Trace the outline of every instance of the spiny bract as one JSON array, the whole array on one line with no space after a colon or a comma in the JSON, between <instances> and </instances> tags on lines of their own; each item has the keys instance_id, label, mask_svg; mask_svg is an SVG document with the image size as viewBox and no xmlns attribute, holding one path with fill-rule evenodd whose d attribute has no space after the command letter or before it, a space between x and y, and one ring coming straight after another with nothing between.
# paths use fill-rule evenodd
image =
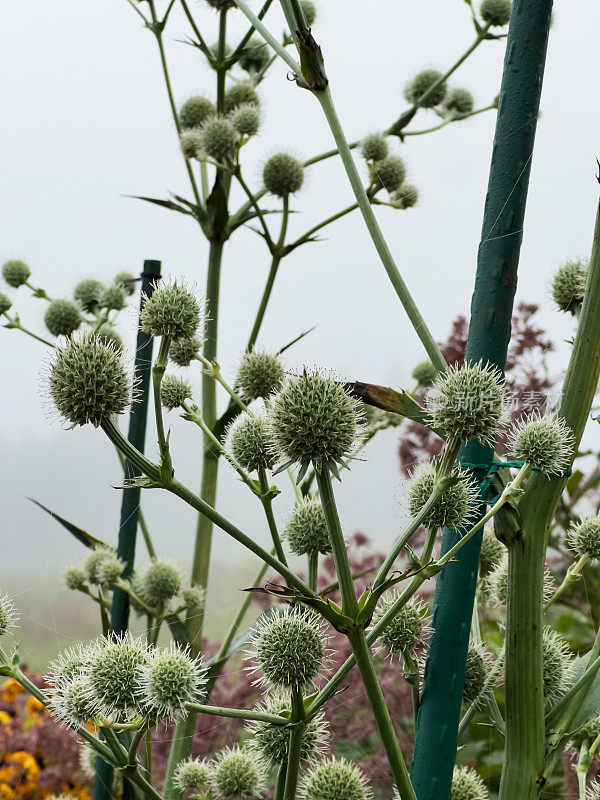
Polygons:
<instances>
[{"instance_id":1,"label":"spiny bract","mask_svg":"<svg viewBox=\"0 0 600 800\"><path fill-rule=\"evenodd\" d=\"M266 416L252 413L243 413L233 424L229 433L231 453L236 462L247 472L252 472L263 469L268 470L272 469L276 459L276 452L273 445L270 425Z\"/></svg>"},{"instance_id":2,"label":"spiny bract","mask_svg":"<svg viewBox=\"0 0 600 800\"><path fill-rule=\"evenodd\" d=\"M380 646L387 651L390 655L401 656L406 653L410 654L422 643L424 634L427 629L425 623L426 607L422 602L409 600L393 617L386 627L378 635L377 640ZM400 592L391 592L379 603L373 616L373 625L376 625L379 620L388 613L400 597Z\"/></svg>"},{"instance_id":3,"label":"spiny bract","mask_svg":"<svg viewBox=\"0 0 600 800\"><path fill-rule=\"evenodd\" d=\"M106 344L112 344L116 350L123 350L123 342L117 331L108 323L103 323L93 334L101 341Z\"/></svg>"},{"instance_id":4,"label":"spiny bract","mask_svg":"<svg viewBox=\"0 0 600 800\"><path fill-rule=\"evenodd\" d=\"M299 191L303 184L304 178L304 167L298 160L288 153L282 152L270 157L265 164L263 170L263 180L266 190L276 196L284 198Z\"/></svg>"},{"instance_id":5,"label":"spiny bract","mask_svg":"<svg viewBox=\"0 0 600 800\"><path fill-rule=\"evenodd\" d=\"M72 591L81 591L87 588L86 576L84 570L77 566L73 566L65 568L63 575L63 580L66 588Z\"/></svg>"},{"instance_id":6,"label":"spiny bract","mask_svg":"<svg viewBox=\"0 0 600 800\"><path fill-rule=\"evenodd\" d=\"M5 262L2 268L2 275L6 283L13 288L18 288L26 283L31 275L31 271L26 263L16 259Z\"/></svg>"},{"instance_id":7,"label":"spiny bract","mask_svg":"<svg viewBox=\"0 0 600 800\"><path fill-rule=\"evenodd\" d=\"M192 395L192 389L190 384L186 381L174 375L165 375L161 384L161 402L164 407L169 410L173 410L182 407L186 400L191 399Z\"/></svg>"},{"instance_id":8,"label":"spiny bract","mask_svg":"<svg viewBox=\"0 0 600 800\"><path fill-rule=\"evenodd\" d=\"M578 556L587 556L592 559L600 560L600 517L586 517L572 527L567 534L567 543L571 550Z\"/></svg>"},{"instance_id":9,"label":"spiny bract","mask_svg":"<svg viewBox=\"0 0 600 800\"><path fill-rule=\"evenodd\" d=\"M555 416L542 416L538 411L524 417L518 422L510 433L509 442L510 450L515 459L522 460L527 464L534 467L546 475L561 474L567 469L573 456L574 437L572 432L563 419Z\"/></svg>"},{"instance_id":10,"label":"spiny bract","mask_svg":"<svg viewBox=\"0 0 600 800\"><path fill-rule=\"evenodd\" d=\"M119 578L120 578L125 567L125 563L112 553L109 557L100 562L97 569L98 581L98 585L106 589L112 589Z\"/></svg>"},{"instance_id":11,"label":"spiny bract","mask_svg":"<svg viewBox=\"0 0 600 800\"><path fill-rule=\"evenodd\" d=\"M286 522L283 533L289 544L291 552L299 556L321 553L326 554L331 552L331 542L324 512L320 501L309 496L296 503Z\"/></svg>"},{"instance_id":12,"label":"spiny bract","mask_svg":"<svg viewBox=\"0 0 600 800\"><path fill-rule=\"evenodd\" d=\"M88 581L93 584L97 584L99 581L99 574L98 570L101 564L104 560L109 559L114 556L114 551L108 547L104 546L98 546L93 549L86 558L84 562L83 569Z\"/></svg>"},{"instance_id":13,"label":"spiny bract","mask_svg":"<svg viewBox=\"0 0 600 800\"><path fill-rule=\"evenodd\" d=\"M217 753L212 762L212 777L211 784L220 797L248 795L256 795L264 789L265 779L265 773L263 763L256 753L250 750L244 750L237 746L226 748Z\"/></svg>"},{"instance_id":14,"label":"spiny bract","mask_svg":"<svg viewBox=\"0 0 600 800\"><path fill-rule=\"evenodd\" d=\"M343 758L334 758L320 762L304 776L301 784L300 797L304 800L369 800L372 794L367 784L366 778L359 768Z\"/></svg>"},{"instance_id":15,"label":"spiny bract","mask_svg":"<svg viewBox=\"0 0 600 800\"><path fill-rule=\"evenodd\" d=\"M259 756L270 765L279 765L287 762L289 746L289 728L284 725L275 725L261 721L249 723L247 730L250 737L249 748L255 750ZM328 727L323 714L319 713L308 722L303 729L300 750L300 759L304 762L312 760L321 753L327 733ZM290 700L281 696L276 695L267 698L265 705L258 709L274 716L290 710Z\"/></svg>"},{"instance_id":16,"label":"spiny bract","mask_svg":"<svg viewBox=\"0 0 600 800\"><path fill-rule=\"evenodd\" d=\"M97 427L113 415L122 413L127 408L130 398L130 383L119 353L113 345L105 343L95 336L87 334L79 340L69 340L65 347L55 349L53 361L50 366L49 391L51 399L62 417L74 426L79 426L89 423Z\"/></svg>"},{"instance_id":17,"label":"spiny bract","mask_svg":"<svg viewBox=\"0 0 600 800\"><path fill-rule=\"evenodd\" d=\"M241 359L235 382L236 386L240 391L244 400L249 402L258 398L266 398L280 389L285 377L284 367L278 355L262 350L254 350L244 353Z\"/></svg>"},{"instance_id":18,"label":"spiny bract","mask_svg":"<svg viewBox=\"0 0 600 800\"><path fill-rule=\"evenodd\" d=\"M58 693L63 692L84 670L88 666L90 650L89 645L79 644L61 651L55 659L50 662L49 669L49 673L45 678L47 683Z\"/></svg>"},{"instance_id":19,"label":"spiny bract","mask_svg":"<svg viewBox=\"0 0 600 800\"><path fill-rule=\"evenodd\" d=\"M456 482L446 488L425 517L422 523L429 528L441 528L445 527L454 528L468 523L473 514L474 506L478 500L478 488L476 484L466 473L456 470L451 474L457 478ZM410 515L414 517L421 512L429 500L439 479L435 466L428 464L417 468L411 477L411 482L408 493Z\"/></svg>"},{"instance_id":20,"label":"spiny bract","mask_svg":"<svg viewBox=\"0 0 600 800\"><path fill-rule=\"evenodd\" d=\"M174 282L157 288L151 297L147 299L140 317L142 329L153 336L167 336L175 340L182 338L190 338L194 336L200 323L201 315L200 305L194 294L183 285Z\"/></svg>"},{"instance_id":21,"label":"spiny bract","mask_svg":"<svg viewBox=\"0 0 600 800\"><path fill-rule=\"evenodd\" d=\"M427 108L432 108L442 103L446 97L447 87L445 82L440 83L423 101L420 100L430 88L440 80L443 76L439 71L432 69L428 69L417 74L409 84L405 87L405 96L408 102Z\"/></svg>"},{"instance_id":22,"label":"spiny bract","mask_svg":"<svg viewBox=\"0 0 600 800\"><path fill-rule=\"evenodd\" d=\"M54 714L67 725L74 728L85 726L87 722L95 716L97 710L94 702L91 698L88 677L82 674L73 678L70 683L62 688L51 700L51 707Z\"/></svg>"},{"instance_id":23,"label":"spiny bract","mask_svg":"<svg viewBox=\"0 0 600 800\"><path fill-rule=\"evenodd\" d=\"M450 800L488 800L489 794L487 789L482 779L475 770L467 766L454 768L451 786Z\"/></svg>"},{"instance_id":24,"label":"spiny bract","mask_svg":"<svg viewBox=\"0 0 600 800\"><path fill-rule=\"evenodd\" d=\"M600 783L596 782L597 781L593 781L587 789L585 797L585 800L600 800Z\"/></svg>"},{"instance_id":25,"label":"spiny bract","mask_svg":"<svg viewBox=\"0 0 600 800\"><path fill-rule=\"evenodd\" d=\"M51 301L48 306L44 316L44 322L48 330L52 335L57 336L62 335L69 336L81 326L82 318L79 309L75 304L67 300L60 299Z\"/></svg>"}]
</instances>

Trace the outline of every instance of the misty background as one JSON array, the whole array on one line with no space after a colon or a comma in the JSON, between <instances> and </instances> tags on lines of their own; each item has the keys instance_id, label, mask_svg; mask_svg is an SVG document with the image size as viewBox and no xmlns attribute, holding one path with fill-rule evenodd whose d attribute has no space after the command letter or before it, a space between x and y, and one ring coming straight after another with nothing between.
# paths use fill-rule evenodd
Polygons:
<instances>
[{"instance_id":1,"label":"misty background","mask_svg":"<svg viewBox=\"0 0 600 800\"><path fill-rule=\"evenodd\" d=\"M131 199L126 195L191 196L168 104L154 39L125 0L60 0L50 4L23 0L3 3L0 13L0 170L0 261L21 257L32 267L32 281L54 297L69 297L75 284L86 276L108 281L121 269L139 273L145 258L161 259L164 273L204 285L208 245L192 219ZM62 567L82 557L82 547L25 498L30 495L106 542L116 543L120 502L118 461L102 432L89 428L65 432L44 405L43 346L17 331L0 331L2 383L1 585L17 594L27 635L55 650L95 618L95 610L60 588ZM600 113L597 100L599 3L589 0L556 3L525 225L517 299L541 304L538 320L559 346L549 363L555 373L564 366L573 323L553 308L547 285L553 271L565 258L589 255L598 190L595 175ZM412 368L425 356L381 265L357 212L326 228L323 241L297 249L282 265L258 344L274 350L313 325L318 327L285 355L288 368L323 365L344 378L410 388ZM408 163L408 180L419 188L419 204L407 212L378 207L377 214L399 267L436 339L446 338L453 318L469 311L496 114L488 112L429 135L392 140L392 149ZM405 107L403 85L422 68L447 69L474 40L468 7L460 0L431 0L427 2L320 0L314 33L324 52L334 100L349 140L386 128ZM259 89L264 113L262 133L243 149L243 165L249 185L259 189L263 159L282 147L305 159L333 146L318 103L286 78L287 68L279 61ZM379 434L336 490L347 531L362 530L382 549L394 539L401 523L398 430ZM241 230L226 245L222 274L219 358L225 376L232 381L260 299L269 264L266 246L251 230ZM305 189L292 200L291 237L354 201L338 158L307 169ZM166 493L146 492L142 503L159 554L173 556L188 573L196 514ZM166 31L169 64L178 105L197 92L215 97L215 77L198 50L177 42L189 34L183 16L175 9ZM257 565L236 543L217 530L210 610L232 608ZM449 82L472 90L477 107L487 106L498 92L505 42L485 42ZM269 539L259 503L224 465L222 469L217 508L263 544ZM200 484L201 433L170 413L173 458L179 478L194 488ZM44 305L24 289L10 293L24 324L42 333ZM217 41L217 16L200 0L192 4L206 41ZM138 297L118 327L132 352ZM228 41L234 46L248 26L240 12L229 13ZM434 112L422 110L410 126L414 130L437 124ZM275 503L281 521L293 502L282 479L283 494ZM277 35L285 27L276 2L266 22ZM192 368L189 378L199 393L200 370ZM155 436L151 427L146 452L155 453ZM232 209L244 200L235 189Z\"/></svg>"}]
</instances>

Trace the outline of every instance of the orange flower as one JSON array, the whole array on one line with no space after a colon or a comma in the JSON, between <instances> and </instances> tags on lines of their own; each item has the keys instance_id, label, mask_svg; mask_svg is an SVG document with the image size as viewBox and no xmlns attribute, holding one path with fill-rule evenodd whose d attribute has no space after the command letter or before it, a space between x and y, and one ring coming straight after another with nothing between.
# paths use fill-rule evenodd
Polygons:
<instances>
[{"instance_id":1,"label":"orange flower","mask_svg":"<svg viewBox=\"0 0 600 800\"><path fill-rule=\"evenodd\" d=\"M7 712L1 711L0 712L0 726L10 724L12 717ZM1 795L0 793L0 797L1 799Z\"/></svg>"},{"instance_id":2,"label":"orange flower","mask_svg":"<svg viewBox=\"0 0 600 800\"><path fill-rule=\"evenodd\" d=\"M27 701L25 705L27 711L31 716L36 716L44 712L45 708L43 704L33 696L30 696Z\"/></svg>"},{"instance_id":3,"label":"orange flower","mask_svg":"<svg viewBox=\"0 0 600 800\"><path fill-rule=\"evenodd\" d=\"M23 687L15 680L9 677L0 687L0 698L6 702L13 702L17 696L24 692Z\"/></svg>"}]
</instances>

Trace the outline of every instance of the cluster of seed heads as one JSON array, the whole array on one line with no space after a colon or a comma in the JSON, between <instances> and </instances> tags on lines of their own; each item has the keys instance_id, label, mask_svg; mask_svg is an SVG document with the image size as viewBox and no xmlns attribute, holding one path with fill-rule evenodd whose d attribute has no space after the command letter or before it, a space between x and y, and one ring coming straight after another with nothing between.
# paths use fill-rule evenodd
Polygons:
<instances>
[{"instance_id":1,"label":"cluster of seed heads","mask_svg":"<svg viewBox=\"0 0 600 800\"><path fill-rule=\"evenodd\" d=\"M423 523L427 528L454 528L467 524L473 515L475 505L478 499L478 488L474 481L466 473L456 470L451 475L457 480L445 489L424 518ZM410 513L413 518L422 511L431 497L440 478L433 465L427 464L417 468L412 476L408 496Z\"/></svg>"},{"instance_id":2,"label":"cluster of seed heads","mask_svg":"<svg viewBox=\"0 0 600 800\"><path fill-rule=\"evenodd\" d=\"M563 420L555 416L542 416L538 412L534 413L521 419L510 433L509 446L511 452L515 459L522 460L547 475L561 474L568 468L574 454L574 435Z\"/></svg>"}]
</instances>

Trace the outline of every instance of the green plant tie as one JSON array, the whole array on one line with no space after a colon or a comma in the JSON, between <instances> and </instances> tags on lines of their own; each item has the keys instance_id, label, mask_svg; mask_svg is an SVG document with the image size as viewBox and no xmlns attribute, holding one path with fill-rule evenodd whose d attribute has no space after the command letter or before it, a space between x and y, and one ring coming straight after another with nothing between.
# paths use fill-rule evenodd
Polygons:
<instances>
[{"instance_id":1,"label":"green plant tie","mask_svg":"<svg viewBox=\"0 0 600 800\"><path fill-rule=\"evenodd\" d=\"M465 462L461 462L461 467L465 467L473 471L484 469L488 470L480 483L479 488L480 496L482 500L486 505L493 506L499 499L501 495L499 494L489 499L486 496L492 483L494 476L500 469L507 468L520 468L524 466L526 462L522 460L510 460L506 461L495 461L490 465L479 463ZM572 469L555 475L561 477L568 477L572 475ZM532 472L543 473L540 469L535 466L531 466Z\"/></svg>"}]
</instances>

